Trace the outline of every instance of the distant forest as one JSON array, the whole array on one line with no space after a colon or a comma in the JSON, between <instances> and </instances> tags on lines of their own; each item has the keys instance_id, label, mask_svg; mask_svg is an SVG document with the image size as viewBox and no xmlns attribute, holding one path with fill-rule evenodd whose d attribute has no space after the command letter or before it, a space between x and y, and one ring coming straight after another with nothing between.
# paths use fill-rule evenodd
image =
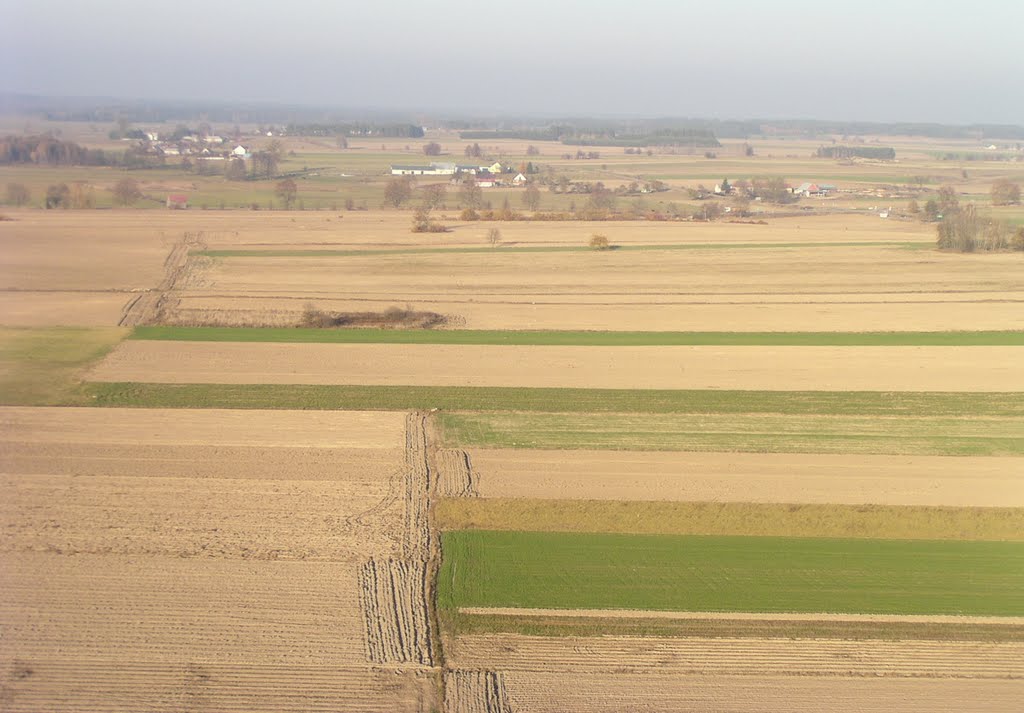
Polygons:
<instances>
[{"instance_id":1,"label":"distant forest","mask_svg":"<svg viewBox=\"0 0 1024 713\"><path fill-rule=\"evenodd\" d=\"M379 136L414 137L409 127L436 126L467 133L467 139L518 138L531 141L581 139L594 135L607 139L613 130L616 138L661 136L677 138L663 132L701 131L718 138L741 139L757 136L788 136L806 138L833 136L888 135L955 139L1024 141L1024 125L977 124L951 125L938 123L839 121L796 119L752 119L746 120L669 117L642 119L600 119L566 116L540 120L536 116L508 115L479 118L460 117L459 112L378 110L355 107L325 107L236 102L123 100L106 98L46 97L9 93L0 95L0 114L34 116L56 121L154 123L201 121L213 123L290 125L311 130L315 127L330 127L357 132L364 127L397 132Z\"/></svg>"},{"instance_id":2,"label":"distant forest","mask_svg":"<svg viewBox=\"0 0 1024 713\"><path fill-rule=\"evenodd\" d=\"M85 148L73 142L60 140L48 135L26 137L18 136L8 136L0 138L0 165L14 164L59 165L78 165L95 166L124 165L124 153Z\"/></svg>"}]
</instances>

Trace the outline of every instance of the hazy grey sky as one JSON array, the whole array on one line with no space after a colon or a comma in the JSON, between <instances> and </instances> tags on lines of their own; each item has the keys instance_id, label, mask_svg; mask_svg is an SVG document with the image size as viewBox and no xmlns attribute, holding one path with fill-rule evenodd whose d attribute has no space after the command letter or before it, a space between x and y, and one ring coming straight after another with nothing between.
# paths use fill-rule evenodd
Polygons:
<instances>
[{"instance_id":1,"label":"hazy grey sky","mask_svg":"<svg viewBox=\"0 0 1024 713\"><path fill-rule=\"evenodd\" d=\"M856 0L845 2L714 0L420 0L288 0L133 2L118 0L3 0L6 30L0 48L0 90L30 93L184 99L220 99L502 113L670 115L733 118L768 117L922 121L1024 123L1024 0Z\"/></svg>"}]
</instances>

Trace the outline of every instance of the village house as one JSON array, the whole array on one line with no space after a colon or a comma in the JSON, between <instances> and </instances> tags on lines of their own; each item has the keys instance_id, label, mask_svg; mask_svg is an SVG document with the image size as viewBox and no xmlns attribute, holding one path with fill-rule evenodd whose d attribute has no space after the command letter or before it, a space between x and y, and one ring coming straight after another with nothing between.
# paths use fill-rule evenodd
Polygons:
<instances>
[{"instance_id":1,"label":"village house","mask_svg":"<svg viewBox=\"0 0 1024 713\"><path fill-rule=\"evenodd\" d=\"M166 208L171 209L182 210L187 209L188 205L187 196L183 194L168 194L166 201Z\"/></svg>"},{"instance_id":2,"label":"village house","mask_svg":"<svg viewBox=\"0 0 1024 713\"><path fill-rule=\"evenodd\" d=\"M522 173L518 173L512 180L512 184L518 187L525 186L528 181L527 177Z\"/></svg>"},{"instance_id":3,"label":"village house","mask_svg":"<svg viewBox=\"0 0 1024 713\"><path fill-rule=\"evenodd\" d=\"M232 156L245 159L251 157L251 154L248 148L247 148L242 145L237 145L231 152Z\"/></svg>"}]
</instances>

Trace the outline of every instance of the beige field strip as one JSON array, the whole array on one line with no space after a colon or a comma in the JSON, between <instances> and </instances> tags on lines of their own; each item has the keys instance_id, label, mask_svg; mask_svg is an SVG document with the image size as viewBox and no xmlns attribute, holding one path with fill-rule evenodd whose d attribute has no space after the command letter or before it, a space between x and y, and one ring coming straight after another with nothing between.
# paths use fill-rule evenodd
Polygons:
<instances>
[{"instance_id":1,"label":"beige field strip","mask_svg":"<svg viewBox=\"0 0 1024 713\"><path fill-rule=\"evenodd\" d=\"M591 713L621 713L625 711L643 711L647 713L820 713L825 710L840 713L962 713L969 711L992 713L1017 713L1024 693L1024 682L1016 680L926 679L882 677L740 676L697 674L666 674L653 671L623 674L573 672L569 679L564 672L516 671L503 674L505 689L513 710L535 713L564 713L568 711L587 711Z\"/></svg>"},{"instance_id":2,"label":"beige field strip","mask_svg":"<svg viewBox=\"0 0 1024 713\"><path fill-rule=\"evenodd\" d=\"M433 345L220 343L138 341L124 342L87 375L89 380L177 383L238 383L399 385L691 389L937 391L1024 391L1022 349L1015 347L723 347L715 346L589 347Z\"/></svg>"},{"instance_id":3,"label":"beige field strip","mask_svg":"<svg viewBox=\"0 0 1024 713\"><path fill-rule=\"evenodd\" d=\"M613 609L569 609L490 607L460 607L459 612L463 614L478 615L602 618L696 620L753 621L807 621L924 623L975 624L996 624L1012 626L1024 626L1024 617L984 616L979 617L947 615L896 615L841 613L777 613L731 612L665 611Z\"/></svg>"},{"instance_id":4,"label":"beige field strip","mask_svg":"<svg viewBox=\"0 0 1024 713\"><path fill-rule=\"evenodd\" d=\"M280 411L244 411L221 409L185 411L180 410L0 407L0 441L58 443L170 445L278 446L288 448L314 447L327 448L401 448L403 441L404 414L380 412Z\"/></svg>"},{"instance_id":5,"label":"beige field strip","mask_svg":"<svg viewBox=\"0 0 1024 713\"><path fill-rule=\"evenodd\" d=\"M129 293L60 291L56 292L12 292L0 292L0 324L5 326L26 327L49 326L116 326L121 318L124 307L135 296Z\"/></svg>"},{"instance_id":6,"label":"beige field strip","mask_svg":"<svg viewBox=\"0 0 1024 713\"><path fill-rule=\"evenodd\" d=\"M6 671L0 708L6 711L67 710L92 712L129 710L254 712L309 711L419 712L436 708L436 676L425 662L401 658L409 621L392 616L394 609L426 619L425 597L405 598L384 580L377 593L383 605L368 609L363 572L369 561L401 566L407 535L407 439L405 414L307 411L213 411L75 408L1 408L0 417L0 515L0 620L3 624L0 670ZM385 645L398 640L394 656L369 657L369 631L379 631Z\"/></svg>"},{"instance_id":7,"label":"beige field strip","mask_svg":"<svg viewBox=\"0 0 1024 713\"><path fill-rule=\"evenodd\" d=\"M543 637L514 634L476 634L455 637L446 648L446 662L454 668L486 667L509 672L517 671L603 674L642 673L725 675L852 676L884 676L930 678L1024 679L1024 642L993 643L910 640L903 641L820 639L688 638L650 638L619 636L585 637Z\"/></svg>"},{"instance_id":8,"label":"beige field strip","mask_svg":"<svg viewBox=\"0 0 1024 713\"><path fill-rule=\"evenodd\" d=\"M312 294L272 297L245 297L218 291L208 295L184 293L169 316L185 324L213 322L217 324L283 326L293 325L301 316L304 304L313 302L322 309L342 312L363 311L382 311L395 305L413 304L416 308L451 316L456 327L474 329L558 329L677 331L817 331L825 327L837 331L1024 330L1024 299L975 300L963 295L960 302L904 302L886 301L884 305L835 302L812 296L798 297L785 304L767 302L724 304L699 296L687 299L649 301L645 304L620 304L606 297L597 306L583 297L558 302L530 296L468 296L462 299L443 299L399 291L388 296L340 297L337 293L326 290Z\"/></svg>"},{"instance_id":9,"label":"beige field strip","mask_svg":"<svg viewBox=\"0 0 1024 713\"><path fill-rule=\"evenodd\" d=\"M519 498L645 501L847 504L982 507L1024 507L1024 458L800 454L772 454L611 451L542 451L519 449L477 449L470 452L476 493L485 498Z\"/></svg>"}]
</instances>

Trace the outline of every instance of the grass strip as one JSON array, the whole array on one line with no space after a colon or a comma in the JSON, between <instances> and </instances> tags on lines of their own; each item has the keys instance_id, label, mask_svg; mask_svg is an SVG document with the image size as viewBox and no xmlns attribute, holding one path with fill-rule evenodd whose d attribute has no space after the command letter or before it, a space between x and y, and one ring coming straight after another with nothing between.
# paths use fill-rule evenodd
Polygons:
<instances>
[{"instance_id":1,"label":"grass strip","mask_svg":"<svg viewBox=\"0 0 1024 713\"><path fill-rule=\"evenodd\" d=\"M553 500L522 498L456 498L440 500L435 506L435 524L443 531L463 530L518 531L528 522L530 531L743 536L1024 541L1024 508L748 503L580 500Z\"/></svg>"},{"instance_id":2,"label":"grass strip","mask_svg":"<svg viewBox=\"0 0 1024 713\"><path fill-rule=\"evenodd\" d=\"M439 617L442 628L448 636L499 633L512 633L533 636L564 637L620 636L722 638L804 638L860 640L916 640L1014 642L1024 641L1024 627L998 624L838 621L817 620L813 621L701 619L674 620L621 617L591 617L477 614L468 614L453 610L441 610Z\"/></svg>"},{"instance_id":3,"label":"grass strip","mask_svg":"<svg viewBox=\"0 0 1024 713\"><path fill-rule=\"evenodd\" d=\"M755 413L905 416L1024 417L1024 393L910 392L659 390L486 387L224 384L169 384L130 382L86 383L85 389L92 403L104 406L167 408L220 408L398 410L435 408L454 411L565 413L590 413L600 420L607 413L690 414L708 413L729 414ZM489 413L476 417L482 423L495 414ZM449 433L455 433L454 422L448 419Z\"/></svg>"},{"instance_id":4,"label":"grass strip","mask_svg":"<svg viewBox=\"0 0 1024 713\"><path fill-rule=\"evenodd\" d=\"M453 447L481 447L556 450L602 449L619 450L656 450L704 452L801 453L976 456L1024 456L1024 420L1019 417L1009 418L946 416L783 413L551 413L485 412L481 413L443 413L438 416L444 443Z\"/></svg>"},{"instance_id":5,"label":"grass strip","mask_svg":"<svg viewBox=\"0 0 1024 713\"><path fill-rule=\"evenodd\" d=\"M102 358L128 333L128 329L63 327L41 328L5 328L0 328L0 404L45 406L62 405L85 405L91 401L79 379L88 366Z\"/></svg>"},{"instance_id":6,"label":"grass strip","mask_svg":"<svg viewBox=\"0 0 1024 713\"><path fill-rule=\"evenodd\" d=\"M135 328L129 339L162 341L306 343L369 343L402 344L597 346L664 346L697 345L753 346L1024 346L1024 331L868 332L853 333L831 332L677 332L446 330L270 328L226 327L177 327L154 326Z\"/></svg>"},{"instance_id":7,"label":"grass strip","mask_svg":"<svg viewBox=\"0 0 1024 713\"><path fill-rule=\"evenodd\" d=\"M829 242L755 243L698 243L655 245L615 245L608 249L599 250L585 246L565 246L561 245L543 246L394 248L390 249L313 249L307 250L285 249L228 249L191 251L191 255L220 258L254 257L258 258L295 257L369 257L386 255L451 254L546 253L574 253L578 252L607 254L616 252L698 250L826 248L843 247L891 247L903 249L915 249L927 246L934 248L934 241L834 241Z\"/></svg>"},{"instance_id":8,"label":"grass strip","mask_svg":"<svg viewBox=\"0 0 1024 713\"><path fill-rule=\"evenodd\" d=\"M570 609L621 609L677 611L902 614L932 614L986 616L1024 616L1024 543L909 540L748 537L473 531L442 533L443 560L438 580L438 605L445 610L463 607L512 607Z\"/></svg>"}]
</instances>

